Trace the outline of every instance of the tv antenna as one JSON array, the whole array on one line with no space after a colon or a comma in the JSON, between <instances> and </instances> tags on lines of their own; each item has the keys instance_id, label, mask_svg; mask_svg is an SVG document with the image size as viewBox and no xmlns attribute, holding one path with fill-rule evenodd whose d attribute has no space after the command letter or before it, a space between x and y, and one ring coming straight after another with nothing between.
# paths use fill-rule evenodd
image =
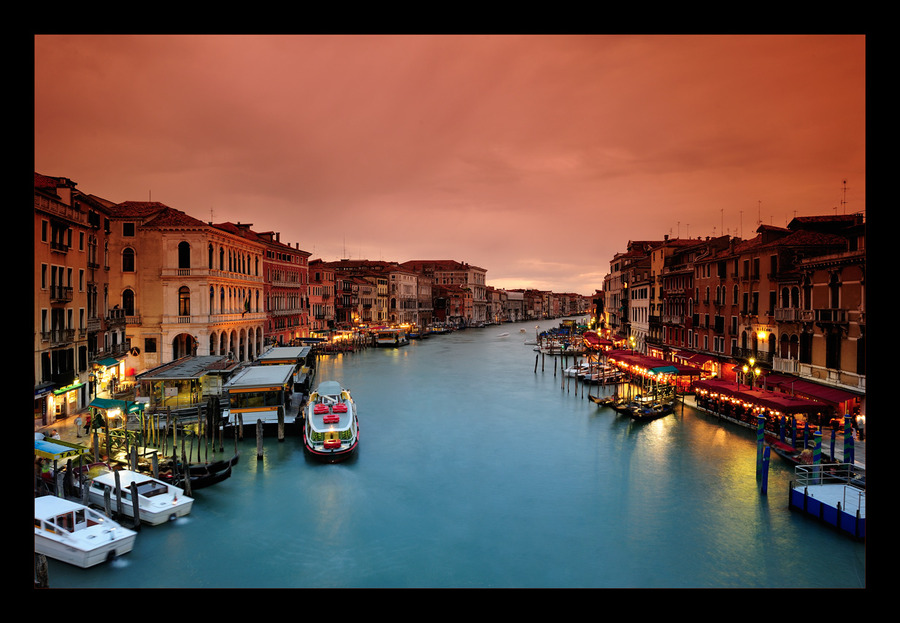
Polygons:
<instances>
[{"instance_id":1,"label":"tv antenna","mask_svg":"<svg viewBox=\"0 0 900 623\"><path fill-rule=\"evenodd\" d=\"M842 199L841 203L842 207L842 212L846 214L846 203L847 183L847 179L844 179L842 183L843 186L842 191Z\"/></svg>"}]
</instances>

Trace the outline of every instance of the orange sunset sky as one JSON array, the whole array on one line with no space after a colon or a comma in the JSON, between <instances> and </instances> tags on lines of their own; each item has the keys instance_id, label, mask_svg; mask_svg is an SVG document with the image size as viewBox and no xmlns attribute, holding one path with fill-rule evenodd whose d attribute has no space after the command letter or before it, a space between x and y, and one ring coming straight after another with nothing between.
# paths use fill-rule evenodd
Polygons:
<instances>
[{"instance_id":1,"label":"orange sunset sky","mask_svg":"<svg viewBox=\"0 0 900 623\"><path fill-rule=\"evenodd\" d=\"M115 201L156 200L202 220L248 222L324 259L456 259L486 268L488 285L507 288L528 287L588 294L601 287L611 258L631 240L728 234L752 238L759 221L783 227L795 216L865 211L865 36L406 35L392 36L62 36L35 36L35 172L72 178L81 190Z\"/></svg>"}]
</instances>

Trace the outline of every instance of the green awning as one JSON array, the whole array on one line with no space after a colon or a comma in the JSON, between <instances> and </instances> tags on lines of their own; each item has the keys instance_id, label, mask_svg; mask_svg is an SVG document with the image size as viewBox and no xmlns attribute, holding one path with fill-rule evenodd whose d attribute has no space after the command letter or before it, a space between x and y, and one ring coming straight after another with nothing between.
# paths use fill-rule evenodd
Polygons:
<instances>
[{"instance_id":1,"label":"green awning","mask_svg":"<svg viewBox=\"0 0 900 623\"><path fill-rule=\"evenodd\" d=\"M105 358L96 362L97 365L103 367L111 367L115 366L119 364L119 360L115 358L109 357L110 358Z\"/></svg>"},{"instance_id":2,"label":"green awning","mask_svg":"<svg viewBox=\"0 0 900 623\"><path fill-rule=\"evenodd\" d=\"M131 413L143 410L143 403L112 399L102 398L93 398L88 407L92 407L103 410L115 409L119 409L126 413Z\"/></svg>"},{"instance_id":3,"label":"green awning","mask_svg":"<svg viewBox=\"0 0 900 623\"><path fill-rule=\"evenodd\" d=\"M74 390L78 389L84 385L84 383L79 381L72 384L68 386L53 390L54 395L61 395Z\"/></svg>"}]
</instances>

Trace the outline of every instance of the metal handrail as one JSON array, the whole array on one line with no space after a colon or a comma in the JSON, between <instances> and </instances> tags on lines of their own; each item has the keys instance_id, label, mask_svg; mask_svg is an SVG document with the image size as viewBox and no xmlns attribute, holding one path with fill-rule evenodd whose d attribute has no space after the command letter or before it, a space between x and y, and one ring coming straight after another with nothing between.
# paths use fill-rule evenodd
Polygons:
<instances>
[{"instance_id":1,"label":"metal handrail","mask_svg":"<svg viewBox=\"0 0 900 623\"><path fill-rule=\"evenodd\" d=\"M853 464L841 463L842 464L816 465L799 465L795 467L796 484L802 487L821 485L830 485L843 486L841 506L845 511L857 510L864 514L865 510L866 490L855 484L857 477L858 470Z\"/></svg>"}]
</instances>

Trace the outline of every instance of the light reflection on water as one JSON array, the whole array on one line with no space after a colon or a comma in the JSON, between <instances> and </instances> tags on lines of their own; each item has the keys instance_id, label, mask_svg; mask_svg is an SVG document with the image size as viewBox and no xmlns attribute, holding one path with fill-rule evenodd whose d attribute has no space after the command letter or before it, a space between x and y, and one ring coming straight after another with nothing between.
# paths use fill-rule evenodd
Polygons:
<instances>
[{"instance_id":1,"label":"light reflection on water","mask_svg":"<svg viewBox=\"0 0 900 623\"><path fill-rule=\"evenodd\" d=\"M352 391L360 410L361 441L357 458L342 464L322 465L305 458L299 438L266 439L263 460L257 460L255 440L243 441L241 461L230 480L197 492L194 510L184 523L143 529L125 568L109 565L82 571L50 560L50 586L277 587L864 587L865 547L787 509L788 468L773 458L767 497L757 492L755 434L687 408L656 422L635 423L593 403L553 373L551 362L534 373L535 355L518 332L517 324L432 337L399 349L374 349L322 359L318 380L337 379Z\"/></svg>"}]
</instances>

